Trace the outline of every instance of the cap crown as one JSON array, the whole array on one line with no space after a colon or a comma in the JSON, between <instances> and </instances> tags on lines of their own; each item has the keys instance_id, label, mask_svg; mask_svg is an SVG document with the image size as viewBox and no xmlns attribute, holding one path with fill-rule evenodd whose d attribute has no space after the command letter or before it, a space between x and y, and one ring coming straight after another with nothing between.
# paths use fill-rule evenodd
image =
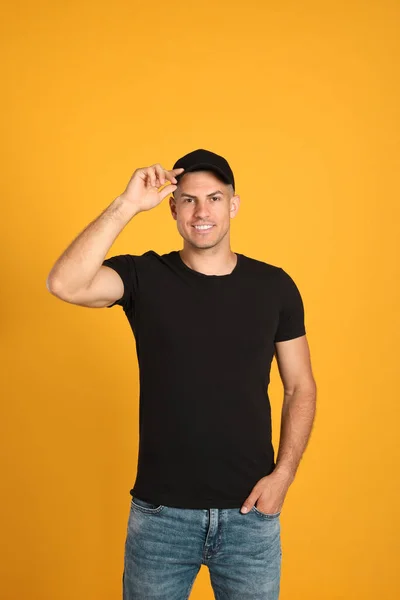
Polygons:
<instances>
[{"instance_id":1,"label":"cap crown","mask_svg":"<svg viewBox=\"0 0 400 600\"><path fill-rule=\"evenodd\" d=\"M232 185L235 190L235 184L233 172L229 164L225 158L211 151L203 149L197 149L185 155L176 161L173 168L184 168L184 172L176 177L178 182L183 175L188 172L192 172L200 170L210 170L214 172L227 183L233 184Z\"/></svg>"}]
</instances>

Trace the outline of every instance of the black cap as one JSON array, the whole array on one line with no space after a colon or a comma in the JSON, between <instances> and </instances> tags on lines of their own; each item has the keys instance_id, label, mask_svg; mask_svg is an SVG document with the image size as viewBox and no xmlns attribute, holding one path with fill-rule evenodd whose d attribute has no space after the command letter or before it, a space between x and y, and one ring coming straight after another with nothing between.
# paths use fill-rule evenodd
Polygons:
<instances>
[{"instance_id":1,"label":"black cap","mask_svg":"<svg viewBox=\"0 0 400 600\"><path fill-rule=\"evenodd\" d=\"M225 183L232 184L234 190L235 187L234 175L226 159L216 153L203 149L198 149L189 153L177 160L173 166L173 169L182 168L186 169L179 175L176 177L178 184L181 178L188 172L203 170L210 170L215 172Z\"/></svg>"}]
</instances>

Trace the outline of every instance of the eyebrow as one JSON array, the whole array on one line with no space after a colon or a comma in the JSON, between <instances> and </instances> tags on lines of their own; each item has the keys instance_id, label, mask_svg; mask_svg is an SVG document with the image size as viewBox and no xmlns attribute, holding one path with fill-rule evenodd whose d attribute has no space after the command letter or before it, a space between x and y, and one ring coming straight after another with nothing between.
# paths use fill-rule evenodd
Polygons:
<instances>
[{"instance_id":1,"label":"eyebrow","mask_svg":"<svg viewBox=\"0 0 400 600\"><path fill-rule=\"evenodd\" d=\"M189 193L182 193L180 197L185 196L195 199L197 198L196 196L188 194ZM216 191L207 195L207 197L210 197L215 195L219 193L222 194L223 194L223 192L219 190Z\"/></svg>"}]
</instances>

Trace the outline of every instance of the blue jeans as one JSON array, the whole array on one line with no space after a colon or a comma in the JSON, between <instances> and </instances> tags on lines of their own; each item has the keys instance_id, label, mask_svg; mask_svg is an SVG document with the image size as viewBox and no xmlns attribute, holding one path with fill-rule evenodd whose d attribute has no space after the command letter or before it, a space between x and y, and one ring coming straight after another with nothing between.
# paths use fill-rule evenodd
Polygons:
<instances>
[{"instance_id":1,"label":"blue jeans","mask_svg":"<svg viewBox=\"0 0 400 600\"><path fill-rule=\"evenodd\" d=\"M188 509L152 504L134 496L131 503L125 547L123 582L123 600L187 600L198 572L202 564L207 565L215 598L219 600L277 600L279 596L281 563L280 513L264 514L255 507L247 514L242 514L239 508Z\"/></svg>"}]
</instances>

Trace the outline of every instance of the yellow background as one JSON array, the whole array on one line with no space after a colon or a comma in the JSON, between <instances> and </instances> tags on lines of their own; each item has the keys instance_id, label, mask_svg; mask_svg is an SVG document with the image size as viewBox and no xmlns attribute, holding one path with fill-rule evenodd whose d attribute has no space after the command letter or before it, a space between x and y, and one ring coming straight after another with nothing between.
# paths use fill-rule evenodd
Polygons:
<instances>
[{"instance_id":1,"label":"yellow background","mask_svg":"<svg viewBox=\"0 0 400 600\"><path fill-rule=\"evenodd\" d=\"M235 174L241 207L231 229L232 250L283 267L294 278L303 296L314 373L318 387L317 415L311 439L281 515L283 552L281 600L392 600L400 594L398 574L399 546L399 230L399 45L400 6L397 1L315 2L133 2L123 1L15 2L3 9L1 38L3 63L1 110L3 129L1 194L2 290L1 547L1 598L7 600L120 600L124 544L130 499L129 490L135 480L138 437L138 372L134 339L122 309L87 309L62 302L47 292L46 279L52 265L69 243L121 193L135 168L159 162L170 169L177 158L196 148L206 148L226 156ZM165 199L157 209L134 217L106 255L178 249L183 246ZM277 452L283 391L274 360L270 390L273 414L273 441ZM213 599L207 568L201 567L190 600Z\"/></svg>"}]
</instances>

